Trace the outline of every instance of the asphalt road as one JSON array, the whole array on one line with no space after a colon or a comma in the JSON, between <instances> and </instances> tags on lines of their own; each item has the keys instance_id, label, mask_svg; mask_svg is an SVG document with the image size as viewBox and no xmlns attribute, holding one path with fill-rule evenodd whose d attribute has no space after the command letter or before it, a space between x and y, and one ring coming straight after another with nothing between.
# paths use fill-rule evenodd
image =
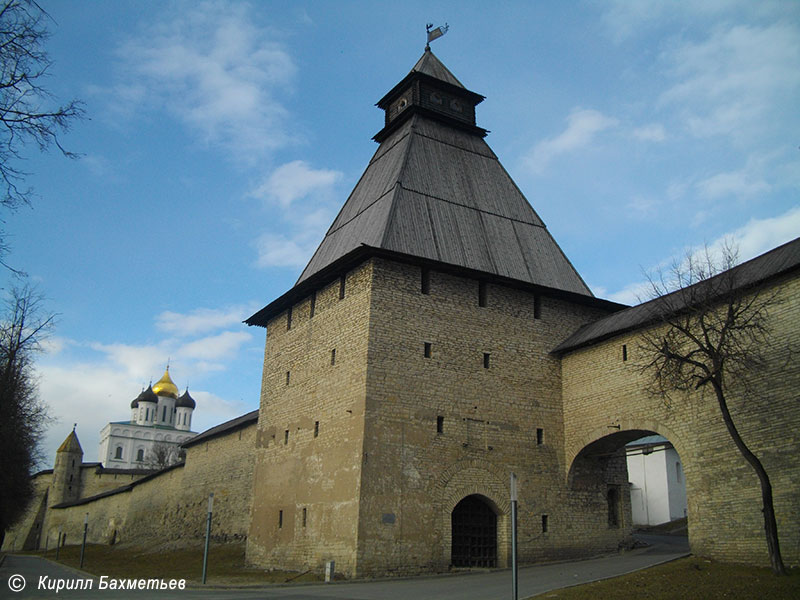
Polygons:
<instances>
[{"instance_id":1,"label":"asphalt road","mask_svg":"<svg viewBox=\"0 0 800 600\"><path fill-rule=\"evenodd\" d=\"M37 598L99 599L104 598L119 600L161 598L169 599L236 600L260 599L279 600L314 600L331 598L353 600L508 600L511 596L511 571L507 570L374 581L250 588L195 588L174 591L99 589L100 579L40 558L31 556L7 556L0 569L0 598L20 599ZM686 538L663 536L636 536L652 545L612 556L587 560L522 567L519 571L519 597L523 599L543 592L624 574L684 556L689 552ZM59 581L88 588L91 580L91 589L65 590L47 589L48 585L57 586ZM18 592L11 590L21 584L21 577L25 579L25 588Z\"/></svg>"}]
</instances>

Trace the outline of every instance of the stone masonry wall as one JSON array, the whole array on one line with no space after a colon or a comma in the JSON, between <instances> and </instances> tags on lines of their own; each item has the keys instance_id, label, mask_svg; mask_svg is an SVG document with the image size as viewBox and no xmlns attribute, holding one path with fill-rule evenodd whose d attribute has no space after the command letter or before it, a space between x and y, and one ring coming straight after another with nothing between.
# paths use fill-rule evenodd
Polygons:
<instances>
[{"instance_id":1,"label":"stone masonry wall","mask_svg":"<svg viewBox=\"0 0 800 600\"><path fill-rule=\"evenodd\" d=\"M607 519L606 480L576 495L567 489L563 475L565 468L560 362L548 352L581 325L602 315L596 310L542 295L537 301L532 293L486 283L486 307L479 306L479 282L431 270L429 294L421 293L422 268L376 259L370 316L364 456L359 523L358 576L447 570L451 562L451 512L458 502L472 493L482 496L498 515L498 565L507 567L510 550L509 474L513 471L519 476L520 559L524 562L591 554L616 548L627 531L628 522L609 528ZM425 357L426 343L430 344L430 357Z\"/></svg>"},{"instance_id":2,"label":"stone masonry wall","mask_svg":"<svg viewBox=\"0 0 800 600\"><path fill-rule=\"evenodd\" d=\"M761 509L760 488L756 475L737 450L725 428L713 391L702 389L691 396L673 394L669 404L646 393L646 378L640 371L641 355L637 333L628 333L563 356L564 404L566 459L562 478L583 459L579 453L593 443L638 430L661 434L672 442L683 464L687 492L690 546L695 554L722 560L768 564ZM782 553L786 564L800 565L800 460L797 450L800 445L800 364L797 357L800 322L800 278L796 276L775 282L773 289L781 289L780 302L771 309L772 339L769 369L754 375L757 393L744 396L735 390L729 392L729 406L736 425L745 441L762 462L771 478ZM627 361L623 360L623 344L627 351Z\"/></svg>"},{"instance_id":3,"label":"stone masonry wall","mask_svg":"<svg viewBox=\"0 0 800 600\"><path fill-rule=\"evenodd\" d=\"M366 262L346 275L342 297L341 281L337 279L291 308L291 321L287 310L268 323L256 451L252 519L247 547L247 561L263 567L321 571L326 560L335 560L337 573L355 574L357 532L361 473L367 346L372 265Z\"/></svg>"},{"instance_id":4,"label":"stone masonry wall","mask_svg":"<svg viewBox=\"0 0 800 600\"><path fill-rule=\"evenodd\" d=\"M252 497L253 449L256 428L254 424L187 448L186 465L170 469L136 485L130 490L64 508L48 509L42 527L52 546L58 537L59 530L67 536L67 544L81 543L85 516L89 513L87 540L91 543L127 543L149 547L165 544L176 546L202 545L205 534L208 499L209 493L214 492L215 498L212 525L212 540L219 543L243 541L247 535ZM83 469L85 478L96 476L92 469ZM126 485L128 476L123 474L118 487ZM38 547L44 548L44 537Z\"/></svg>"},{"instance_id":5,"label":"stone masonry wall","mask_svg":"<svg viewBox=\"0 0 800 600\"><path fill-rule=\"evenodd\" d=\"M43 507L46 508L48 494L52 481L52 471L36 474L33 481L34 491L33 497L25 512L16 525L6 531L1 551L9 552L34 549L39 543L40 533L44 518Z\"/></svg>"}]
</instances>

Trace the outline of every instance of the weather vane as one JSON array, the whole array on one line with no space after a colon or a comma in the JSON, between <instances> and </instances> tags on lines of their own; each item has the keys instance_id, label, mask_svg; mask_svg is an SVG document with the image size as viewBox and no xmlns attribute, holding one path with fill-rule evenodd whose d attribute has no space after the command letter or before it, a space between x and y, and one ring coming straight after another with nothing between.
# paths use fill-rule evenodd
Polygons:
<instances>
[{"instance_id":1,"label":"weather vane","mask_svg":"<svg viewBox=\"0 0 800 600\"><path fill-rule=\"evenodd\" d=\"M432 30L433 24L431 23L426 24L427 37L427 41L425 49L430 51L430 42L444 35L448 31L449 27L447 23L443 26L440 26Z\"/></svg>"}]
</instances>

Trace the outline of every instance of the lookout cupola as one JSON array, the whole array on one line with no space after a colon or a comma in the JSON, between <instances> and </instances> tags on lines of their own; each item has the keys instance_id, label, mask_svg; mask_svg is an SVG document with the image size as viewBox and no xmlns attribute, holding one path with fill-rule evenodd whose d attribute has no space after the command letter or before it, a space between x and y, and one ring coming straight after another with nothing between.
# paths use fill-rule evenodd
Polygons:
<instances>
[{"instance_id":1,"label":"lookout cupola","mask_svg":"<svg viewBox=\"0 0 800 600\"><path fill-rule=\"evenodd\" d=\"M376 105L385 111L385 126L374 138L378 143L382 141L413 114L419 114L442 121L447 124L484 136L488 132L476 125L475 106L484 100L484 96L468 90L463 85L432 52L427 46L422 56L405 78L395 85Z\"/></svg>"}]
</instances>

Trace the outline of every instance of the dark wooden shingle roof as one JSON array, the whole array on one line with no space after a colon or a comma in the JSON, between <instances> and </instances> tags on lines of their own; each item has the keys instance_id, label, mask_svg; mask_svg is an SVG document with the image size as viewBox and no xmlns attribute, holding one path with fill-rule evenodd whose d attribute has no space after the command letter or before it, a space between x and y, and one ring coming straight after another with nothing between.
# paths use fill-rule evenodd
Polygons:
<instances>
[{"instance_id":1,"label":"dark wooden shingle roof","mask_svg":"<svg viewBox=\"0 0 800 600\"><path fill-rule=\"evenodd\" d=\"M258 419L258 409L252 411L211 428L188 440L180 446L186 448L209 440L216 437L221 436L256 423Z\"/></svg>"},{"instance_id":2,"label":"dark wooden shingle roof","mask_svg":"<svg viewBox=\"0 0 800 600\"><path fill-rule=\"evenodd\" d=\"M592 296L591 292L482 137L465 132L416 114L389 136L381 145L300 278L299 283L362 245L383 249L565 291Z\"/></svg>"},{"instance_id":3,"label":"dark wooden shingle roof","mask_svg":"<svg viewBox=\"0 0 800 600\"><path fill-rule=\"evenodd\" d=\"M584 326L554 349L553 353L563 353L596 343L601 341L655 322L664 311L663 306L669 306L671 310L682 308L679 303L671 298L664 300L657 298L612 314L604 318ZM733 268L731 273L737 289L744 289L758 285L768 280L785 274L800 268L800 238L796 239ZM697 286L714 285L714 278L695 284ZM670 295L677 299L678 291Z\"/></svg>"}]
</instances>

